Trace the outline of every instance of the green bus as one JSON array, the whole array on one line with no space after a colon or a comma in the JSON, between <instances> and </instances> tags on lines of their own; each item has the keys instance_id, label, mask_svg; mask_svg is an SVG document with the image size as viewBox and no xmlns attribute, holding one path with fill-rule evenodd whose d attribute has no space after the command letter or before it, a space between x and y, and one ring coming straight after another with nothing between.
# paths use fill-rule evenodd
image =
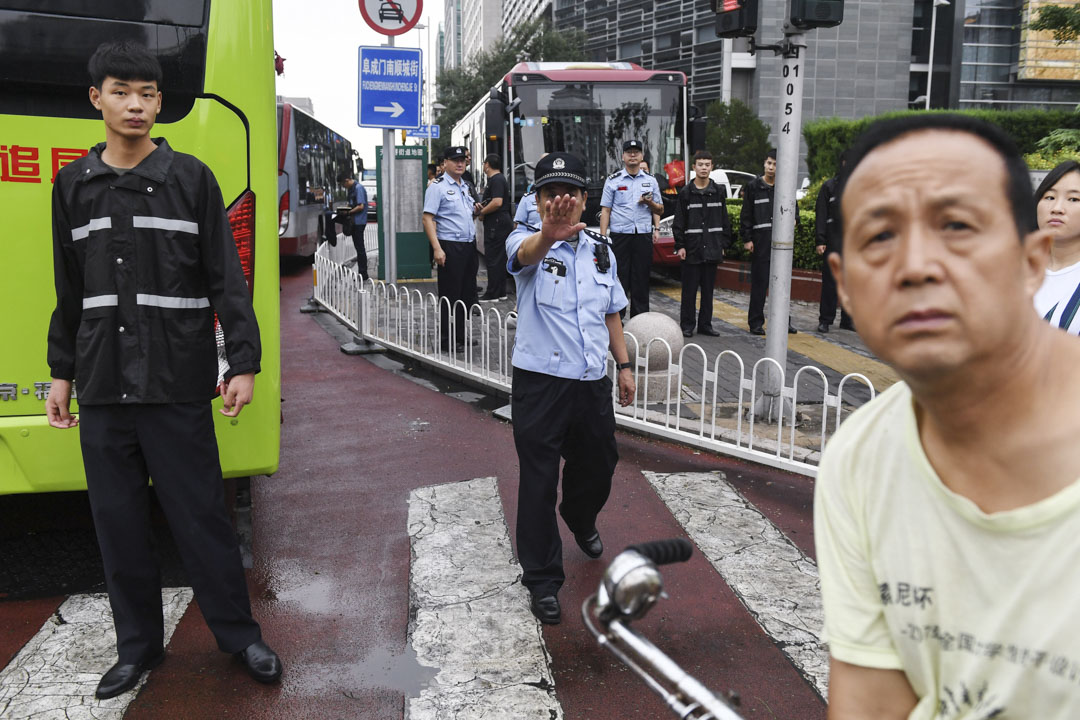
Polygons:
<instances>
[{"instance_id":1,"label":"green bus","mask_svg":"<svg viewBox=\"0 0 1080 720\"><path fill-rule=\"evenodd\" d=\"M88 99L87 60L101 42L125 39L141 42L159 57L164 72L163 107L152 136L165 136L174 149L195 155L212 169L223 191L234 236L249 283L262 335L262 372L257 376L254 402L236 419L215 414L222 466L227 478L273 473L279 464L281 382L276 169L277 146L271 0L97 0L0 0L0 203L4 217L4 235L0 245L0 495L85 489L77 430L58 431L47 424L44 407L51 375L46 360L47 327L54 305L50 214L52 183L58 170L104 139L104 125Z\"/></svg>"}]
</instances>

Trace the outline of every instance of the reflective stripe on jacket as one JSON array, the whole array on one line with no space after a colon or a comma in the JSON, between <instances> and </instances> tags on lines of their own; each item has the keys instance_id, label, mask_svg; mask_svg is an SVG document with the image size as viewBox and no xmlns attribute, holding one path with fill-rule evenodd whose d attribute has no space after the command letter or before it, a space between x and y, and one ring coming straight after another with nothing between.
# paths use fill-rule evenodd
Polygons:
<instances>
[{"instance_id":1,"label":"reflective stripe on jacket","mask_svg":"<svg viewBox=\"0 0 1080 720\"><path fill-rule=\"evenodd\" d=\"M101 160L104 142L58 172L53 191L52 212L55 287L57 300L48 332L48 363L55 378L76 380L80 404L197 402L213 398L218 372L214 319L215 311L223 329L230 376L260 371L261 350L259 330L219 187L210 169L195 157L173 151L164 139L153 140L159 146L138 165L120 175Z\"/></svg>"},{"instance_id":2,"label":"reflective stripe on jacket","mask_svg":"<svg viewBox=\"0 0 1080 720\"><path fill-rule=\"evenodd\" d=\"M772 230L774 186L768 185L760 176L746 184L740 218L741 232L742 242L771 243Z\"/></svg>"}]
</instances>

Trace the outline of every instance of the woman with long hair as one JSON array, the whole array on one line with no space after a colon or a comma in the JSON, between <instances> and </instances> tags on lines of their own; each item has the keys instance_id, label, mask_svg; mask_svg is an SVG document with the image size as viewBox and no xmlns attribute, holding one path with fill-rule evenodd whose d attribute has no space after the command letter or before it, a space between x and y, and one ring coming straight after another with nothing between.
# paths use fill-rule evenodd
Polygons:
<instances>
[{"instance_id":1,"label":"woman with long hair","mask_svg":"<svg viewBox=\"0 0 1080 720\"><path fill-rule=\"evenodd\" d=\"M1039 228L1053 230L1054 236L1050 261L1046 273L1046 279L1034 298L1036 310L1050 323L1075 335L1080 333L1080 246L1080 162L1070 160L1060 164L1047 175L1036 191L1037 213Z\"/></svg>"}]
</instances>

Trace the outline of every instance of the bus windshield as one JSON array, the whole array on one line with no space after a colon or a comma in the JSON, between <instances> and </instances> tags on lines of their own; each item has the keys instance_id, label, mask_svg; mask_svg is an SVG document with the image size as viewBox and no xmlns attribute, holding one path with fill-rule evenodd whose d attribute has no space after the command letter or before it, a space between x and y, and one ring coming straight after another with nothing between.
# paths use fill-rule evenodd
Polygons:
<instances>
[{"instance_id":1,"label":"bus windshield","mask_svg":"<svg viewBox=\"0 0 1080 720\"><path fill-rule=\"evenodd\" d=\"M635 138L644 144L644 157L654 174L674 155L680 155L678 124L680 117L681 88L677 86L612 83L526 84L515 88L516 96L522 100L514 115L516 163L533 165L544 152L565 151L579 155L585 161L589 187L599 188L608 174L622 166L622 143Z\"/></svg>"}]
</instances>

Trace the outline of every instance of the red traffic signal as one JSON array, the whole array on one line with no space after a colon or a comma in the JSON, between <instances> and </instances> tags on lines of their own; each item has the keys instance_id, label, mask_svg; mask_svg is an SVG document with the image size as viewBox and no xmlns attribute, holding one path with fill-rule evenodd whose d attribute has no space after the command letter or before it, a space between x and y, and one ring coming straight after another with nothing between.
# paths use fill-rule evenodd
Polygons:
<instances>
[{"instance_id":1,"label":"red traffic signal","mask_svg":"<svg viewBox=\"0 0 1080 720\"><path fill-rule=\"evenodd\" d=\"M759 11L758 0L711 0L713 11L717 14L716 27L716 36L725 38L746 37L752 36L757 32Z\"/></svg>"}]
</instances>

